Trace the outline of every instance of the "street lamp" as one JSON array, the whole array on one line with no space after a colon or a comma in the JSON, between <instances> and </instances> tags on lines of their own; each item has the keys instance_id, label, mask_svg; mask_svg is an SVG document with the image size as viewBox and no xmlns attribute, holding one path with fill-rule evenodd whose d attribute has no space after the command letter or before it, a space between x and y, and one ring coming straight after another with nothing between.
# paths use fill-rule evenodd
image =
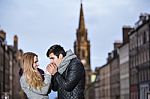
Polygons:
<instances>
[{"instance_id":1,"label":"street lamp","mask_svg":"<svg viewBox=\"0 0 150 99\"><path fill-rule=\"evenodd\" d=\"M3 92L2 95L1 99L9 99L9 93L7 92Z\"/></svg>"}]
</instances>

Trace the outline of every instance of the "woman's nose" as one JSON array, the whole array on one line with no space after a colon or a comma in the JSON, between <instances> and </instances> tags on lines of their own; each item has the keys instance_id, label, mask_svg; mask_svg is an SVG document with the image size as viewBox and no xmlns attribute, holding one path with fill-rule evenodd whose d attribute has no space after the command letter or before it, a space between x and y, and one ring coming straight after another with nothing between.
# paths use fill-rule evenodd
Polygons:
<instances>
[{"instance_id":1,"label":"woman's nose","mask_svg":"<svg viewBox=\"0 0 150 99\"><path fill-rule=\"evenodd\" d=\"M39 63L37 63L37 66L39 66Z\"/></svg>"}]
</instances>

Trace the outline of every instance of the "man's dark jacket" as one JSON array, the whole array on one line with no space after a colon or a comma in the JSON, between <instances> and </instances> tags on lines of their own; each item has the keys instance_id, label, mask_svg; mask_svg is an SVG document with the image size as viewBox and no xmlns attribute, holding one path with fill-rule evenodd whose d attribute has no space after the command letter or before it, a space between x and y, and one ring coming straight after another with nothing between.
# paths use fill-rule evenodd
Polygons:
<instances>
[{"instance_id":1,"label":"man's dark jacket","mask_svg":"<svg viewBox=\"0 0 150 99\"><path fill-rule=\"evenodd\" d=\"M73 58L70 62L66 69L63 73L64 74L60 74L58 71L52 78L52 80L51 87L53 91L58 91L58 99L84 99L84 95L85 83L85 72L84 67L80 60L76 58Z\"/></svg>"}]
</instances>

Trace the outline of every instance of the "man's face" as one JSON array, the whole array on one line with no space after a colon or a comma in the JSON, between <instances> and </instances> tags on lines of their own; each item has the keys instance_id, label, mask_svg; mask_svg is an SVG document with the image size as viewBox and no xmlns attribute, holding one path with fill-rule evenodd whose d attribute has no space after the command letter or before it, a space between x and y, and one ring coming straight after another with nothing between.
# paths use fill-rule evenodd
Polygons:
<instances>
[{"instance_id":1,"label":"man's face","mask_svg":"<svg viewBox=\"0 0 150 99\"><path fill-rule=\"evenodd\" d=\"M55 53L51 53L49 54L50 62L50 63L54 63L55 64L58 66L61 62L63 58L62 54L59 55L59 59L56 55L53 54Z\"/></svg>"}]
</instances>

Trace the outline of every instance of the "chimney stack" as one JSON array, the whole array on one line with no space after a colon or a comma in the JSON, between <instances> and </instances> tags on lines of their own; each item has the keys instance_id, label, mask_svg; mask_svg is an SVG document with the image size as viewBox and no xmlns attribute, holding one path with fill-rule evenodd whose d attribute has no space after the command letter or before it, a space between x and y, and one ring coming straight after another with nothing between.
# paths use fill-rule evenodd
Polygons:
<instances>
[{"instance_id":1,"label":"chimney stack","mask_svg":"<svg viewBox=\"0 0 150 99\"><path fill-rule=\"evenodd\" d=\"M126 44L129 40L129 39L128 35L131 30L132 30L134 29L129 26L123 26L122 30L123 32L123 44Z\"/></svg>"},{"instance_id":2,"label":"chimney stack","mask_svg":"<svg viewBox=\"0 0 150 99\"><path fill-rule=\"evenodd\" d=\"M115 41L114 44L114 50L115 50L121 46L122 44L122 42L120 41Z\"/></svg>"},{"instance_id":3,"label":"chimney stack","mask_svg":"<svg viewBox=\"0 0 150 99\"><path fill-rule=\"evenodd\" d=\"M14 37L14 47L17 51L18 49L18 38L16 34Z\"/></svg>"}]
</instances>

